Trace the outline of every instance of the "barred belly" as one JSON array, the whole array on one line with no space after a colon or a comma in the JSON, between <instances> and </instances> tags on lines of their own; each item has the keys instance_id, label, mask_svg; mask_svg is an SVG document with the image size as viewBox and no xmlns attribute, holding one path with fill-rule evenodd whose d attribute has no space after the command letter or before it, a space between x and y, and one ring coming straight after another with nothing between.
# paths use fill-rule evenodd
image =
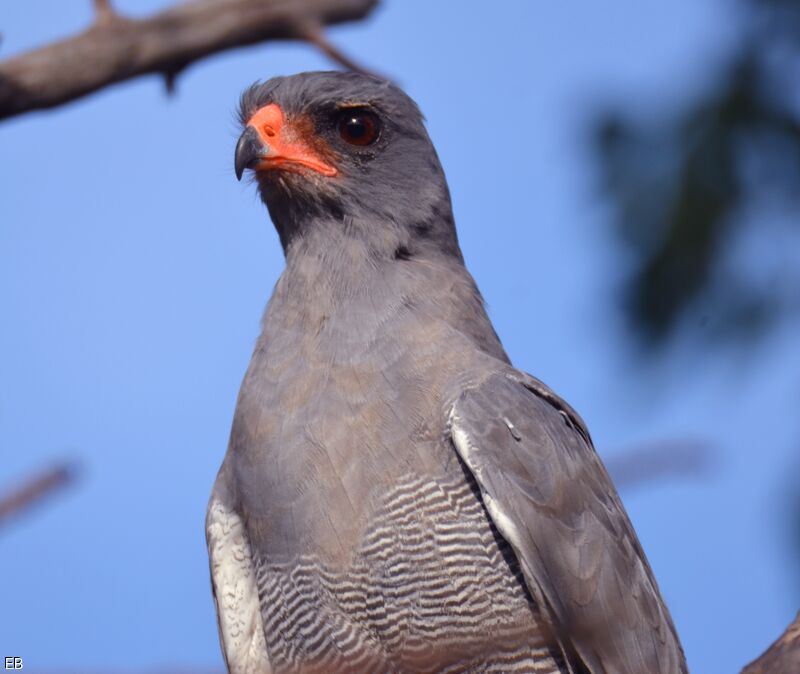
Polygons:
<instances>
[{"instance_id":1,"label":"barred belly","mask_svg":"<svg viewBox=\"0 0 800 674\"><path fill-rule=\"evenodd\" d=\"M269 658L275 674L353 672L385 673L428 672L558 673L567 671L542 628L542 620L526 588L514 554L492 526L476 491L466 478L443 483L426 478L406 477L388 492L350 567L344 570L328 568L311 554L282 565L256 559L258 589Z\"/></svg>"}]
</instances>

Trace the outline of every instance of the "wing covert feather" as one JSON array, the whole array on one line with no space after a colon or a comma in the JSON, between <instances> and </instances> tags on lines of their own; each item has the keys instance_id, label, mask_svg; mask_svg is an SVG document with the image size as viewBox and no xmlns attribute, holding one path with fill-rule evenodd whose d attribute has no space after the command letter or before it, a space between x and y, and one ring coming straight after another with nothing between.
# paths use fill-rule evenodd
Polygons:
<instances>
[{"instance_id":1,"label":"wing covert feather","mask_svg":"<svg viewBox=\"0 0 800 674\"><path fill-rule=\"evenodd\" d=\"M576 655L591 674L675 674L687 671L682 648L643 551L611 481L579 416L542 383L527 375L498 373L461 392L450 413L450 431L456 450L477 481L490 516L517 555L530 592L550 616L562 647Z\"/></svg>"}]
</instances>

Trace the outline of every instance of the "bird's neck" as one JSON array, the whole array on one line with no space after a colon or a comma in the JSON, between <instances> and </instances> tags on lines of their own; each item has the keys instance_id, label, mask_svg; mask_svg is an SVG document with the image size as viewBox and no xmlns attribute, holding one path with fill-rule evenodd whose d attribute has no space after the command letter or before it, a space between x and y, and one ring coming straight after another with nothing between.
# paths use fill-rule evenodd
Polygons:
<instances>
[{"instance_id":1,"label":"bird's neck","mask_svg":"<svg viewBox=\"0 0 800 674\"><path fill-rule=\"evenodd\" d=\"M288 305L301 314L318 314L330 317L348 304L360 302L373 302L378 298L385 303L409 291L408 283L392 282L399 264L408 263L410 252L408 237L398 227L384 226L380 232L370 232L354 223L338 221L319 221L306 228L303 236L296 237L286 249L286 267L276 287L271 304Z\"/></svg>"},{"instance_id":2,"label":"bird's neck","mask_svg":"<svg viewBox=\"0 0 800 674\"><path fill-rule=\"evenodd\" d=\"M411 332L404 329L412 324L416 326L414 334L421 335L420 326L430 326L431 330L451 330L490 354L505 359L505 354L484 311L483 301L471 276L464 266L459 249L441 251L435 245L413 245L398 234L382 234L381 241L390 245L377 245L368 237L355 235L339 222L325 227L319 226L287 249L285 270L277 284L264 317L264 337L269 338L272 326L285 326L288 322L298 328L298 334L315 334L315 340L329 338L352 346L356 342L366 344L385 339L396 340Z\"/></svg>"}]
</instances>

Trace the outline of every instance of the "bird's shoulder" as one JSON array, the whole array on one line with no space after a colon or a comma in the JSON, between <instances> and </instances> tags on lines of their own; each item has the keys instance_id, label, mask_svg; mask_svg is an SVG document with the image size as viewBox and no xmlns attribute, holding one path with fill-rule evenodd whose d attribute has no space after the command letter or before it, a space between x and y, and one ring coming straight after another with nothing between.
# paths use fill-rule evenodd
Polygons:
<instances>
[{"instance_id":1,"label":"bird's shoulder","mask_svg":"<svg viewBox=\"0 0 800 674\"><path fill-rule=\"evenodd\" d=\"M592 445L588 429L577 413L541 381L509 367L465 384L455 398L448 419L454 447L478 483L484 503L497 529L515 550L532 596L553 620L557 641L593 674L612 671L627 674L643 672L673 673L686 671L683 654L670 617L635 532L607 472Z\"/></svg>"}]
</instances>

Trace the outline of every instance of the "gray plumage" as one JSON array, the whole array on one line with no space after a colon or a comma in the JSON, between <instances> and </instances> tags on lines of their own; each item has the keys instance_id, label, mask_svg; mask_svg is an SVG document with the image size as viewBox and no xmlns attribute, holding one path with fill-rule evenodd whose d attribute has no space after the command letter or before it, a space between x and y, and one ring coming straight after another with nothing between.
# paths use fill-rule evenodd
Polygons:
<instances>
[{"instance_id":1,"label":"gray plumage","mask_svg":"<svg viewBox=\"0 0 800 674\"><path fill-rule=\"evenodd\" d=\"M588 672L592 674L670 674L687 671L680 643L636 535L580 418L545 385L511 367L459 251L445 177L416 105L394 85L354 73L308 73L253 86L242 98L243 125L265 106L275 103L316 154L338 170L333 178L315 171L258 170L256 180L286 253L286 268L276 286L237 403L230 444L211 497L206 527L223 652L231 674L276 672ZM343 109L369 110L381 123L376 141L364 146L348 144L337 130Z\"/></svg>"}]
</instances>

